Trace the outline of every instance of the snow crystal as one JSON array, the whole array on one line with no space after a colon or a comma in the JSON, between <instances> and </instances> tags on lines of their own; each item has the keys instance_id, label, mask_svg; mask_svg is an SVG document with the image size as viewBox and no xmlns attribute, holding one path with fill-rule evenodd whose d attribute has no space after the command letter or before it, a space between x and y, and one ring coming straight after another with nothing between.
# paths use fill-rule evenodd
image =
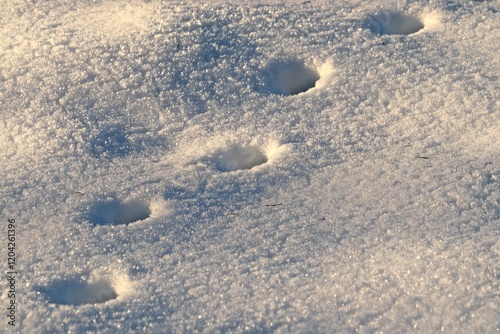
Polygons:
<instances>
[{"instance_id":1,"label":"snow crystal","mask_svg":"<svg viewBox=\"0 0 500 334\"><path fill-rule=\"evenodd\" d=\"M16 293L16 328L2 322L2 332L43 333L125 333L260 332L264 333L399 332L493 333L499 329L498 305L500 196L499 37L498 1L330 1L220 0L208 2L55 0L50 2L2 0L0 8L0 102L0 213L4 222L15 218L18 283ZM0 295L4 306L12 300L6 287Z\"/></svg>"}]
</instances>

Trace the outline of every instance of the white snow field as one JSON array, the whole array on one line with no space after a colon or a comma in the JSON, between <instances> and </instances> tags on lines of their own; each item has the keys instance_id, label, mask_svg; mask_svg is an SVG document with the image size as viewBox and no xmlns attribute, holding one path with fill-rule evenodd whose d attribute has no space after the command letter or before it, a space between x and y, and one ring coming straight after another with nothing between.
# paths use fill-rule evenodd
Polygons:
<instances>
[{"instance_id":1,"label":"white snow field","mask_svg":"<svg viewBox=\"0 0 500 334\"><path fill-rule=\"evenodd\" d=\"M344 0L276 1L214 1L0 0L0 217L2 221L2 333L498 333L500 329L500 86L500 2L455 0L421 1ZM8 220L15 220L15 264L8 266ZM14 268L15 284L5 279Z\"/></svg>"}]
</instances>

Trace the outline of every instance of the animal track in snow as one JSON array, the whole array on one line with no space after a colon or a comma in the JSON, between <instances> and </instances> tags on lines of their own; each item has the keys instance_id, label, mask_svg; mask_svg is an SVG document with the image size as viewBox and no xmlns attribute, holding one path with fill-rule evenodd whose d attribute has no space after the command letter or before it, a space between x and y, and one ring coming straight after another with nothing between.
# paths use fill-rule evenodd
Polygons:
<instances>
[{"instance_id":1,"label":"animal track in snow","mask_svg":"<svg viewBox=\"0 0 500 334\"><path fill-rule=\"evenodd\" d=\"M271 88L274 93L285 95L294 95L305 92L316 86L316 82L320 79L320 75L317 70L308 66L302 60L291 60L293 61L277 62L272 63L269 67L269 79Z\"/></svg>"},{"instance_id":2,"label":"animal track in snow","mask_svg":"<svg viewBox=\"0 0 500 334\"><path fill-rule=\"evenodd\" d=\"M368 19L368 25L373 33L384 35L384 34L393 35L409 35L417 32L424 28L424 24L419 17L416 16L393 11L384 11Z\"/></svg>"},{"instance_id":3,"label":"animal track in snow","mask_svg":"<svg viewBox=\"0 0 500 334\"><path fill-rule=\"evenodd\" d=\"M149 206L138 200L134 200L124 203L117 200L111 200L113 201L101 202L96 203L91 210L90 215L90 222L94 225L112 225L127 224L143 220L150 217L151 213L151 210Z\"/></svg>"},{"instance_id":4,"label":"animal track in snow","mask_svg":"<svg viewBox=\"0 0 500 334\"><path fill-rule=\"evenodd\" d=\"M261 165L267 162L268 158L266 154L259 147L255 146L250 146L244 147L240 145L235 145L228 150L220 152L217 159L217 164L219 169L226 172L247 169L251 169L256 166Z\"/></svg>"},{"instance_id":5,"label":"animal track in snow","mask_svg":"<svg viewBox=\"0 0 500 334\"><path fill-rule=\"evenodd\" d=\"M102 303L117 298L118 294L110 280L101 277L97 279L88 281L72 280L65 280L57 281L45 288L41 289L51 303L66 305L72 305L95 304Z\"/></svg>"}]
</instances>

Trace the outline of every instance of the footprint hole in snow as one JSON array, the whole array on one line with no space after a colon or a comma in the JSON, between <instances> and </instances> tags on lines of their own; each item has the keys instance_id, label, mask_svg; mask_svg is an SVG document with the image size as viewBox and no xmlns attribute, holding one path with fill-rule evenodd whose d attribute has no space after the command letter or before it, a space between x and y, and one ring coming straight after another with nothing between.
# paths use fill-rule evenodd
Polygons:
<instances>
[{"instance_id":1,"label":"footprint hole in snow","mask_svg":"<svg viewBox=\"0 0 500 334\"><path fill-rule=\"evenodd\" d=\"M392 11L385 11L368 18L368 26L373 33L383 35L409 35L417 32L424 28L424 24L419 17L413 15Z\"/></svg>"},{"instance_id":2,"label":"footprint hole in snow","mask_svg":"<svg viewBox=\"0 0 500 334\"><path fill-rule=\"evenodd\" d=\"M118 294L112 284L112 282L105 278L101 278L91 281L67 280L62 280L54 282L47 287L40 289L51 303L63 305L73 305L96 304L103 303L117 298Z\"/></svg>"},{"instance_id":3,"label":"footprint hole in snow","mask_svg":"<svg viewBox=\"0 0 500 334\"><path fill-rule=\"evenodd\" d=\"M320 75L317 70L307 65L302 60L293 60L289 61L273 62L268 68L270 85L273 93L284 95L294 95L308 91L316 86L316 82L320 79Z\"/></svg>"},{"instance_id":4,"label":"footprint hole in snow","mask_svg":"<svg viewBox=\"0 0 500 334\"><path fill-rule=\"evenodd\" d=\"M268 161L268 157L265 152L256 146L249 146L245 147L240 145L235 145L229 149L224 151L219 152L217 160L217 165L220 170L226 172L234 171L239 170L248 170L265 163Z\"/></svg>"},{"instance_id":5,"label":"footprint hole in snow","mask_svg":"<svg viewBox=\"0 0 500 334\"><path fill-rule=\"evenodd\" d=\"M101 202L96 203L91 210L89 220L94 226L101 225L112 225L129 224L149 218L151 214L151 208L140 200L134 200L124 203L115 199L113 201Z\"/></svg>"}]
</instances>

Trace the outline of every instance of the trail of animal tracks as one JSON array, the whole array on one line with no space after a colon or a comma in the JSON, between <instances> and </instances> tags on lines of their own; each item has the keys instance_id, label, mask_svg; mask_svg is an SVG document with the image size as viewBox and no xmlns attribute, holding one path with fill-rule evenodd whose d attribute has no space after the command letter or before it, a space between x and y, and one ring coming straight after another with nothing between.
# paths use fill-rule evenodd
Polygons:
<instances>
[{"instance_id":1,"label":"trail of animal tracks","mask_svg":"<svg viewBox=\"0 0 500 334\"><path fill-rule=\"evenodd\" d=\"M401 3L396 1L223 1L199 3L159 1L79 1L69 0L20 2L7 0L0 4L0 49L0 217L6 223L15 218L18 280L14 300L3 284L2 305L16 302L15 327L2 320L5 332L40 333L265 333L400 332L493 333L499 330L500 119L499 108L499 1L426 1Z\"/></svg>"}]
</instances>

